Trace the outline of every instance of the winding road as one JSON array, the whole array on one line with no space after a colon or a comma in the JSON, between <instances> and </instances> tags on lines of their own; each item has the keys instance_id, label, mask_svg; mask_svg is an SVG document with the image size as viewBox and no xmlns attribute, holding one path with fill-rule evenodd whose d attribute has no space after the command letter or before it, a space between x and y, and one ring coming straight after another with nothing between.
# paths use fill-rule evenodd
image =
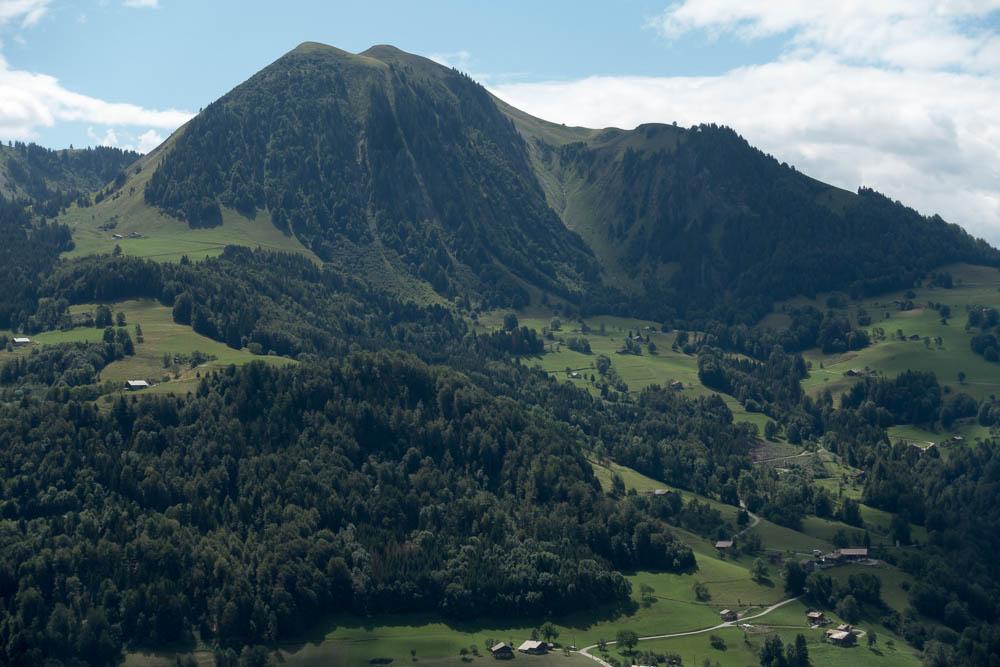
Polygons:
<instances>
[{"instance_id":1,"label":"winding road","mask_svg":"<svg viewBox=\"0 0 1000 667\"><path fill-rule=\"evenodd\" d=\"M714 626L696 630L641 637L637 641L667 639L702 634L725 628L737 626L744 622L762 617L777 609L798 599L797 596L783 600L768 607L761 612L732 621L723 622ZM585 656L606 667L613 667L610 663L590 653L599 644L593 644L576 651L581 655ZM607 641L606 646L615 645L617 641Z\"/></svg>"},{"instance_id":2,"label":"winding road","mask_svg":"<svg viewBox=\"0 0 1000 667\"><path fill-rule=\"evenodd\" d=\"M780 601L753 615L740 618L734 621L723 622L714 626L696 630L641 637L637 641L673 638L708 633L722 628L733 627L744 622L761 617L799 598L797 596ZM745 510L750 518L750 522L741 530L733 535L734 539L760 524L760 517L746 509L746 503L741 499L739 503L741 508ZM576 651L580 654L589 658L606 667L613 667L607 662L589 652L599 645L593 644ZM618 643L615 641L607 641L605 645L612 645Z\"/></svg>"}]
</instances>

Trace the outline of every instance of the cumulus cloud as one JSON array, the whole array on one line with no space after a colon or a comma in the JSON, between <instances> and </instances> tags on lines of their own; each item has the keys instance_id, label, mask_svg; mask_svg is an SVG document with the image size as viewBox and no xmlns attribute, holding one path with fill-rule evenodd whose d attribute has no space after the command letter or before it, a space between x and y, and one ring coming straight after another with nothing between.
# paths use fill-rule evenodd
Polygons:
<instances>
[{"instance_id":1,"label":"cumulus cloud","mask_svg":"<svg viewBox=\"0 0 1000 667\"><path fill-rule=\"evenodd\" d=\"M88 139L95 145L121 148L127 150L132 150L145 154L156 148L164 141L164 137L154 129L150 129L136 136L132 132L119 130L112 127L105 128L103 134L89 126L86 131Z\"/></svg>"},{"instance_id":2,"label":"cumulus cloud","mask_svg":"<svg viewBox=\"0 0 1000 667\"><path fill-rule=\"evenodd\" d=\"M976 27L974 22L1000 10L1000 0L813 0L685 0L673 4L650 24L670 39L698 29L714 36L730 34L746 39L788 34L790 46L807 54L821 53L832 54L851 61L933 69L959 67L976 70L995 70L1000 62L1000 41L994 32L984 27Z\"/></svg>"},{"instance_id":3,"label":"cumulus cloud","mask_svg":"<svg viewBox=\"0 0 1000 667\"><path fill-rule=\"evenodd\" d=\"M38 22L47 11L51 0L0 0L0 25L11 23L18 23L23 27L29 27Z\"/></svg>"},{"instance_id":4,"label":"cumulus cloud","mask_svg":"<svg viewBox=\"0 0 1000 667\"><path fill-rule=\"evenodd\" d=\"M702 77L593 77L572 81L495 85L490 89L504 100L542 118L574 125L630 128L645 122L676 122L685 126L709 121L732 126L755 145L815 177L850 190L869 185L928 214L937 213L997 243L1000 238L1000 117L995 112L1000 96L1000 73L989 64L996 37L985 28L969 27L968 19L987 16L997 2L964 0L942 3L925 0L887 0L878 3L765 0L689 0L670 6L652 25L668 38L697 29L717 39L728 34L744 39L784 34L788 48L775 61Z\"/></svg>"},{"instance_id":5,"label":"cumulus cloud","mask_svg":"<svg viewBox=\"0 0 1000 667\"><path fill-rule=\"evenodd\" d=\"M110 126L136 126L160 130L172 130L184 123L193 115L189 112L174 109L152 110L134 104L110 102L71 91L62 86L58 80L51 76L12 69L0 55L0 137L23 139L36 138L38 128L52 126L60 122L82 122Z\"/></svg>"}]
</instances>

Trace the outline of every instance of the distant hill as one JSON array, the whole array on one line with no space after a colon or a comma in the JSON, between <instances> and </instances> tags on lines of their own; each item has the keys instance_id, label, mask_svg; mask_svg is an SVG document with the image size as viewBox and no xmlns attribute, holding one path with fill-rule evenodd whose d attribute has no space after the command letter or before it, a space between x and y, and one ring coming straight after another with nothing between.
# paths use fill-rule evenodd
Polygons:
<instances>
[{"instance_id":1,"label":"distant hill","mask_svg":"<svg viewBox=\"0 0 1000 667\"><path fill-rule=\"evenodd\" d=\"M858 296L911 286L916 277L937 266L957 261L994 265L1000 263L999 251L938 217L926 217L867 188L854 194L812 179L754 148L730 128L704 125L687 129L651 123L631 131L567 128L542 121L502 105L532 146L533 162L546 188L549 201L568 227L581 234L602 263L606 281L632 295L624 309L664 319L708 317L756 320L768 311L775 299L841 288Z\"/></svg>"},{"instance_id":2,"label":"distant hill","mask_svg":"<svg viewBox=\"0 0 1000 667\"><path fill-rule=\"evenodd\" d=\"M0 197L30 206L39 216L53 217L71 203L89 201L89 195L118 178L123 183L126 177L122 170L140 157L138 153L111 147L59 150L51 150L37 145L18 142L7 145L0 144Z\"/></svg>"},{"instance_id":3,"label":"distant hill","mask_svg":"<svg viewBox=\"0 0 1000 667\"><path fill-rule=\"evenodd\" d=\"M1000 266L1000 253L955 225L921 215L868 189L854 194L814 180L756 149L728 127L644 125L633 130L569 128L537 119L501 102L465 75L387 45L355 55L327 46L306 42L213 103L137 166L113 199L72 220L75 238L87 251L110 250L109 226L159 234L145 255L177 258L185 233L218 251L224 241L306 252L377 285L424 300L458 299L486 307L521 306L549 298L568 301L585 311L608 311L666 320L708 318L754 322L768 312L775 300L837 288L860 295L907 287L925 271L953 261Z\"/></svg>"}]
</instances>

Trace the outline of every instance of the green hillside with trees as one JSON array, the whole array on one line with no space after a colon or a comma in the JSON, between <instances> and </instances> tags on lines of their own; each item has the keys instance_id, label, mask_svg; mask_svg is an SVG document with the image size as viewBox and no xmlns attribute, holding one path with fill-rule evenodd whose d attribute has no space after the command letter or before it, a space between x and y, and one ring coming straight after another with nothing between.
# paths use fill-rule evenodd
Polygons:
<instances>
[{"instance_id":1,"label":"green hillside with trees","mask_svg":"<svg viewBox=\"0 0 1000 667\"><path fill-rule=\"evenodd\" d=\"M146 157L111 150L51 151L17 144L0 151L0 409L0 664L16 667L151 666L462 665L486 661L497 642L551 641L547 657L517 653L518 665L713 665L994 666L1000 653L1000 538L998 403L991 389L1000 348L999 252L956 227L863 189L854 195L819 183L749 146L734 130L712 126L592 130L548 124L502 104L466 75L384 45L357 54L306 42L217 100ZM809 610L850 628L838 631L806 620ZM925 433L952 436L948 445L912 442Z\"/></svg>"}]
</instances>

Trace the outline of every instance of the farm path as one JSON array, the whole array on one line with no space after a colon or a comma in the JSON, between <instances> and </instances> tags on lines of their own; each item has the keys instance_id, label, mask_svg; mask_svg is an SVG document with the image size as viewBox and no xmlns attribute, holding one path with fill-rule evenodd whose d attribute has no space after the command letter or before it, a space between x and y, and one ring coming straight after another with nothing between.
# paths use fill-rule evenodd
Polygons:
<instances>
[{"instance_id":1,"label":"farm path","mask_svg":"<svg viewBox=\"0 0 1000 667\"><path fill-rule=\"evenodd\" d=\"M741 623L762 617L785 605L797 600L798 596L782 600L768 607L761 612L732 621L728 621L709 627L697 630L640 637L638 641L643 641L674 638L702 634L725 628L737 626ZM606 667L613 667L610 663L597 656L591 654L590 651L598 647L598 643L579 649L578 653L589 658ZM607 641L606 645L613 645L618 641Z\"/></svg>"}]
</instances>

